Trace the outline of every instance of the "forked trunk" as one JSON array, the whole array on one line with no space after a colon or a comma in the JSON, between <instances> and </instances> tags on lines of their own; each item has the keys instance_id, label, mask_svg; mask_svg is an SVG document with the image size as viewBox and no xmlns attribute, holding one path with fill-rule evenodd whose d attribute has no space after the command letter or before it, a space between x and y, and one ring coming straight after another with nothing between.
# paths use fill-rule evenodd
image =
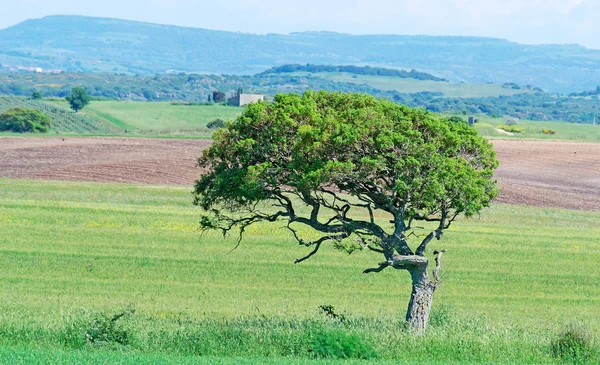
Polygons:
<instances>
[{"instance_id":1,"label":"forked trunk","mask_svg":"<svg viewBox=\"0 0 600 365\"><path fill-rule=\"evenodd\" d=\"M412 277L412 292L406 316L406 321L417 332L422 333L426 330L433 298L435 287L430 281L426 269L420 268L409 270Z\"/></svg>"}]
</instances>

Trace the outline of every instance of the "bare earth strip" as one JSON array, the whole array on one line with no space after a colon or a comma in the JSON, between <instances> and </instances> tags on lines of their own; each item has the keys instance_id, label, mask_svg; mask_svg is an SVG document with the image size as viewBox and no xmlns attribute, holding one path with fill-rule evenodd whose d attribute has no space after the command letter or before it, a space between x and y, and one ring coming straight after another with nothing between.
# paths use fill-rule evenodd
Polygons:
<instances>
[{"instance_id":1,"label":"bare earth strip","mask_svg":"<svg viewBox=\"0 0 600 365\"><path fill-rule=\"evenodd\" d=\"M117 182L174 185L191 185L201 172L195 167L196 159L202 149L209 145L211 141L199 140L185 140L77 137L73 138L18 138L6 137L0 139L0 177L34 179ZM494 140L494 144L500 164L496 174L501 186L501 196L498 202L539 206L600 211L600 144L545 141Z\"/></svg>"}]
</instances>

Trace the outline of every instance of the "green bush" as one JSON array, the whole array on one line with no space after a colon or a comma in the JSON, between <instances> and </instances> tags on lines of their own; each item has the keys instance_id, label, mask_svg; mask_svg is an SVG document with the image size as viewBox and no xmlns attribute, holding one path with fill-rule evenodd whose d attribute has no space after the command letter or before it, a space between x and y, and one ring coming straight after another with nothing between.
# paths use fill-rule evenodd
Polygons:
<instances>
[{"instance_id":1,"label":"green bush","mask_svg":"<svg viewBox=\"0 0 600 365\"><path fill-rule=\"evenodd\" d=\"M207 124L207 127L210 129L216 129L223 128L225 127L225 123L223 120L219 119L215 119L213 120Z\"/></svg>"},{"instance_id":2,"label":"green bush","mask_svg":"<svg viewBox=\"0 0 600 365\"><path fill-rule=\"evenodd\" d=\"M551 351L553 356L562 360L576 362L586 362L590 357L592 353L591 334L583 327L574 325L570 325L556 338L551 342Z\"/></svg>"},{"instance_id":3,"label":"green bush","mask_svg":"<svg viewBox=\"0 0 600 365\"><path fill-rule=\"evenodd\" d=\"M371 359L376 357L376 351L368 345L362 342L358 336L353 335L349 335L342 331L337 330L335 331L321 332L316 335L312 343L310 350L311 354L315 357L320 358L347 359L351 358L362 359Z\"/></svg>"},{"instance_id":4,"label":"green bush","mask_svg":"<svg viewBox=\"0 0 600 365\"><path fill-rule=\"evenodd\" d=\"M64 334L63 343L70 347L79 348L85 345L101 346L102 347L120 345L128 345L130 340L130 331L123 326L120 320L124 317L130 315L132 311L126 311L111 315L104 313L95 313L84 315L80 315L68 322Z\"/></svg>"},{"instance_id":5,"label":"green bush","mask_svg":"<svg viewBox=\"0 0 600 365\"><path fill-rule=\"evenodd\" d=\"M29 132L39 132L44 133L48 131L51 124L51 121L50 117L37 110L18 107L0 114L0 131L8 131L20 133Z\"/></svg>"}]
</instances>

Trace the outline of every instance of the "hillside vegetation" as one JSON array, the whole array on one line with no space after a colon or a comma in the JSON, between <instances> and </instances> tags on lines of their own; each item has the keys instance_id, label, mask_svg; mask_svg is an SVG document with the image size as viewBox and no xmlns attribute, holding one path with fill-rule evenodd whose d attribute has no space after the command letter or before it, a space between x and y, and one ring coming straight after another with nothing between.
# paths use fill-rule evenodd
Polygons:
<instances>
[{"instance_id":1,"label":"hillside vegetation","mask_svg":"<svg viewBox=\"0 0 600 365\"><path fill-rule=\"evenodd\" d=\"M104 123L96 119L88 118L80 114L74 113L68 109L67 105L62 106L51 103L38 100L34 100L23 97L0 96L0 113L16 108L22 107L37 110L50 117L52 129L56 131L84 134L111 134L117 132L119 128L108 123Z\"/></svg>"},{"instance_id":2,"label":"hillside vegetation","mask_svg":"<svg viewBox=\"0 0 600 365\"><path fill-rule=\"evenodd\" d=\"M388 76L378 76L333 72L323 72L315 74L303 72L288 73L274 73L250 76L189 74L185 73L148 76L137 76L109 73L68 73L52 74L16 73L0 74L0 94L28 96L37 90L45 97L66 97L73 86L84 87L92 96L120 100L206 102L213 91L221 91L231 96L240 88L247 92L254 92L273 96L278 93L301 92L308 90L318 90L366 93L413 107L421 107L437 112L496 117L508 116L531 120L559 120L582 123L592 123L594 119L600 120L600 103L597 96L570 96L546 92L532 85L521 86L514 83L500 85L482 84L464 84Z\"/></svg>"},{"instance_id":3,"label":"hillside vegetation","mask_svg":"<svg viewBox=\"0 0 600 365\"><path fill-rule=\"evenodd\" d=\"M591 50L577 45L524 45L497 39L472 37L376 35L354 35L326 32L311 32L259 35L161 25L113 19L72 16L51 16L40 19L33 19L0 31L0 63L11 66L38 67L71 71L110 71L146 74L162 73L169 70L195 72L224 73L253 73L263 71L273 66L293 63L370 65L391 68L414 69L453 81L534 84L553 91L569 92L595 88L600 82L600 77L596 71L600 68L600 50Z\"/></svg>"}]
</instances>

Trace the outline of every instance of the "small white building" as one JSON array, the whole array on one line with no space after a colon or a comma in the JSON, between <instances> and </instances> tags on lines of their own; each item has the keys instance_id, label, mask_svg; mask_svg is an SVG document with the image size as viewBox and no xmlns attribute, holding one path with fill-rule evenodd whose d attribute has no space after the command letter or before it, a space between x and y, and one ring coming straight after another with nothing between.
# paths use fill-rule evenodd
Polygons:
<instances>
[{"instance_id":1,"label":"small white building","mask_svg":"<svg viewBox=\"0 0 600 365\"><path fill-rule=\"evenodd\" d=\"M228 104L234 106L243 106L249 104L253 102L262 101L264 100L264 95L260 94L244 94L242 89L238 89L238 91L234 97L228 99Z\"/></svg>"}]
</instances>

